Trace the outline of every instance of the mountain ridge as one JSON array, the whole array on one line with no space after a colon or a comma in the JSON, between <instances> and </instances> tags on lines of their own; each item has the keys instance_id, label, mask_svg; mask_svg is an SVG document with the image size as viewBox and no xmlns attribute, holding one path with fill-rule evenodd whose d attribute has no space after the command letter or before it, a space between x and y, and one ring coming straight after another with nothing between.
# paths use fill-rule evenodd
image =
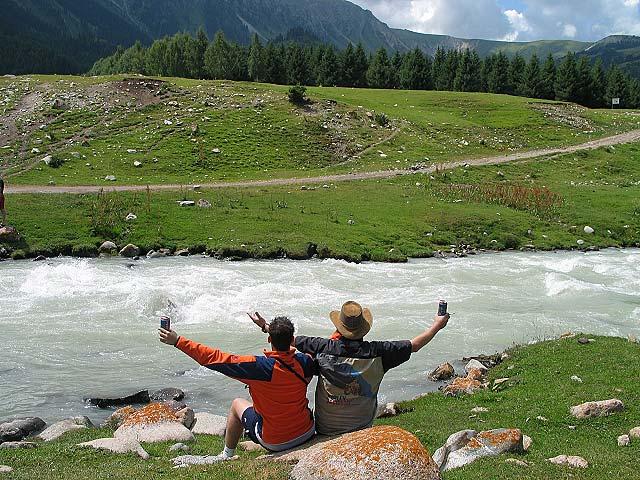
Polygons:
<instances>
[{"instance_id":1,"label":"mountain ridge","mask_svg":"<svg viewBox=\"0 0 640 480\"><path fill-rule=\"evenodd\" d=\"M544 40L532 42L508 42L492 40L458 38L447 35L426 34L390 27L375 17L372 12L345 0L82 0L0 0L0 4L7 13L0 22L0 73L77 73L87 71L95 60L113 52L118 45L127 47L137 41L147 44L153 40L182 31L193 33L202 26L211 38L216 31L222 30L230 40L247 45L255 32L264 41L286 35L292 28L301 28L311 33L322 41L343 49L348 44L361 42L369 52L382 48L404 52L417 47L432 56L439 47L447 49L472 48L483 57L501 51L511 56L517 53L529 58L534 52L541 57L551 54L558 58L572 52L592 58L600 55L604 62L615 62L634 75L640 76L640 37L626 36L612 36L593 43L568 40Z\"/></svg>"}]
</instances>

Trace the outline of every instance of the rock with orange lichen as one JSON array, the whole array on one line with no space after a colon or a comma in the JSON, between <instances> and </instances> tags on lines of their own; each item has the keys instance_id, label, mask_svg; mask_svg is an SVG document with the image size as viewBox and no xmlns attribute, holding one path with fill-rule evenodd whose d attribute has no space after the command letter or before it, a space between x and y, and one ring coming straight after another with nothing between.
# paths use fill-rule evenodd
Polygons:
<instances>
[{"instance_id":1,"label":"rock with orange lichen","mask_svg":"<svg viewBox=\"0 0 640 480\"><path fill-rule=\"evenodd\" d=\"M483 382L484 378L484 373L479 369L471 368L468 372L467 376L463 378L461 377L455 379L448 385L444 388L443 392L445 396L459 396L465 394L472 394L477 390L486 388L488 386Z\"/></svg>"},{"instance_id":2,"label":"rock with orange lichen","mask_svg":"<svg viewBox=\"0 0 640 480\"><path fill-rule=\"evenodd\" d=\"M122 424L114 433L114 438L133 438L140 442L153 442L174 441L178 442L193 441L195 438L193 434L183 423L171 407L163 403L153 403L128 415L124 420Z\"/></svg>"},{"instance_id":3,"label":"rock with orange lichen","mask_svg":"<svg viewBox=\"0 0 640 480\"><path fill-rule=\"evenodd\" d=\"M372 480L405 479L440 480L441 476L437 466L427 450L413 434L394 426L378 426L372 428L344 435L336 439L309 448L293 470L290 477L294 480Z\"/></svg>"},{"instance_id":4,"label":"rock with orange lichen","mask_svg":"<svg viewBox=\"0 0 640 480\"><path fill-rule=\"evenodd\" d=\"M451 435L443 447L437 450L434 455L434 460L442 472L468 465L481 457L494 456L506 453L524 453L522 432L518 429L498 429L478 433L472 430L467 430Z\"/></svg>"},{"instance_id":5,"label":"rock with orange lichen","mask_svg":"<svg viewBox=\"0 0 640 480\"><path fill-rule=\"evenodd\" d=\"M119 428L130 415L137 411L133 406L127 406L116 410L102 425L104 427L115 429Z\"/></svg>"}]
</instances>

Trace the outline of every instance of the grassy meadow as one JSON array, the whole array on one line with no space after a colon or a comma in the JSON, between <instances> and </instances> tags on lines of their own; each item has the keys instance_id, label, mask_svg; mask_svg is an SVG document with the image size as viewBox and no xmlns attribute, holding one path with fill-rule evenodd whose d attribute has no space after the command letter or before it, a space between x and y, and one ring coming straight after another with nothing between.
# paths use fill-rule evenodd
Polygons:
<instances>
[{"instance_id":1,"label":"grassy meadow","mask_svg":"<svg viewBox=\"0 0 640 480\"><path fill-rule=\"evenodd\" d=\"M482 459L466 467L444 473L443 480L462 480L482 478L503 479L525 478L532 479L569 478L577 480L601 480L606 478L637 479L636 460L640 451L640 442L633 440L630 447L617 447L616 437L640 425L640 390L638 386L640 367L637 361L640 345L617 338L593 337L595 341L587 345L578 344L575 338L556 340L515 348L509 351L510 358L490 372L489 379L510 378L500 389L484 391L460 398L447 398L437 392L402 405L408 412L394 418L376 420L376 424L393 424L414 433L432 453L443 444L449 435L463 429L519 428L533 439L533 447L524 455L506 455ZM12 466L15 472L2 477L13 480L31 479L45 476L75 480L147 478L152 479L234 479L285 480L290 472L291 465L256 460L257 453L240 452L240 461L213 466L173 470L170 460L175 455L168 452L170 443L143 445L152 457L147 462L132 455L117 455L75 447L77 443L111 435L112 431L101 429L68 434L60 440L39 446L32 450L0 450L0 464ZM625 403L625 411L608 417L588 420L575 420L569 414L569 407L584 402L618 397ZM575 470L551 464L545 460L561 454L582 456L590 463L589 468ZM197 454L216 454L222 449L222 438L199 436L190 453ZM516 458L530 464L526 467L504 462L506 458ZM472 415L471 409L480 406L489 412ZM571 381L573 375L579 376L584 383Z\"/></svg>"},{"instance_id":2,"label":"grassy meadow","mask_svg":"<svg viewBox=\"0 0 640 480\"><path fill-rule=\"evenodd\" d=\"M412 166L574 144L640 127L640 116L630 111L591 110L573 105L488 94L337 88L309 88L310 104L299 108L287 102L286 87L262 84L174 79L162 79L162 85L147 85L153 80L140 77L73 77L37 76L0 79L0 108L9 113L27 93L33 106L15 119L17 132L0 145L0 169L11 183L25 185L197 184L215 181L302 177L357 171L404 169ZM61 165L55 169L41 162L45 155L52 155ZM113 174L115 182L104 180ZM57 98L63 105L53 105Z\"/></svg>"}]
</instances>

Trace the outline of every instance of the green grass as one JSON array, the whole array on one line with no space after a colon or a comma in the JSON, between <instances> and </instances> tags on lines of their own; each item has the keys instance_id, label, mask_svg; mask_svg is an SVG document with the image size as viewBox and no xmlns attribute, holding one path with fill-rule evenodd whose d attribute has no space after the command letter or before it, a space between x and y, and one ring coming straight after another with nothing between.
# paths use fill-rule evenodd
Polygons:
<instances>
[{"instance_id":1,"label":"green grass","mask_svg":"<svg viewBox=\"0 0 640 480\"><path fill-rule=\"evenodd\" d=\"M575 339L553 340L509 350L510 358L490 372L489 379L511 378L501 391L485 391L461 398L446 398L439 393L433 393L402 405L414 410L391 419L380 420L375 423L396 425L415 434L432 453L454 432L465 429L519 428L533 439L533 445L527 454L507 455L484 459L464 468L448 472L443 475L444 480L461 480L482 478L503 479L524 478L539 479L571 478L581 480L613 478L631 480L637 478L636 460L640 451L640 442L634 441L630 447L620 448L616 442L617 437L640 424L640 365L637 361L640 345L618 338L594 337L595 342L580 346ZM152 458L144 461L132 455L116 455L75 447L77 443L111 435L107 429L68 434L59 441L39 445L37 449L13 451L0 450L0 463L12 466L16 471L4 477L12 480L40 478L47 475L53 478L78 479L141 478L286 479L291 466L255 461L257 454L240 452L240 460L222 465L174 470L170 462L169 443L145 445ZM625 410L610 417L578 421L569 416L569 407L580 403L617 397L625 403ZM572 470L550 464L545 459L562 454L583 456L591 464L587 470ZM191 451L195 454L215 454L223 447L221 438L199 436ZM509 456L524 460L531 465L527 468L504 463ZM487 407L488 411L471 418L471 409L477 406ZM581 376L583 383L570 381L572 375ZM536 417L545 417L548 421L541 421Z\"/></svg>"},{"instance_id":2,"label":"green grass","mask_svg":"<svg viewBox=\"0 0 640 480\"><path fill-rule=\"evenodd\" d=\"M120 92L121 102L115 103L113 95L104 97L110 103L106 109L98 102L89 102L68 111L51 111L50 100L62 94L80 94L90 99L104 98L87 90L112 88L107 83L125 77L101 77L97 78L38 76L30 79L32 87L43 89L46 102L42 111L36 111L29 119L46 127L29 131L22 148L15 143L0 151L0 163L13 184L103 185L107 175L116 175L118 184L205 183L209 181L298 177L355 171L406 168L417 163L440 163L456 159L481 157L545 147L559 147L638 128L640 117L628 111L591 110L560 104L561 117L546 115L539 107L545 103L524 98L486 94L335 88L309 88L312 105L305 108L295 107L286 100L287 87L261 84L168 79L166 89L172 96L159 104L138 108L127 106L128 92ZM47 152L66 161L62 167L54 169L39 162ZM383 128L375 123L374 113L384 113L392 120L389 128ZM14 91L13 85L22 78L0 81L0 93ZM142 162L140 169L133 166L134 160ZM39 154L30 153L33 147L41 149ZM198 133L191 132L194 125L198 125Z\"/></svg>"},{"instance_id":3,"label":"green grass","mask_svg":"<svg viewBox=\"0 0 640 480\"><path fill-rule=\"evenodd\" d=\"M55 255L94 251L103 240L113 240L122 245L131 242L146 250L159 247L180 248L196 247L194 251L222 252L226 256L268 258L282 256L285 251L292 258L306 258L309 244L316 244L319 256L361 260L403 261L408 257L430 256L437 250L447 251L462 244L489 250L516 249L530 245L542 250L579 248L578 240L585 240L583 247L632 246L640 244L640 145L620 147L496 166L461 168L434 176L414 175L386 180L372 180L310 186L308 191L295 186L266 188L144 193L111 193L104 195L7 195L9 219L25 237L24 244L13 247L35 254ZM561 203L543 211L527 204L504 205L489 198L460 199L445 192L450 185L509 186L536 189L547 188L561 199ZM213 205L208 209L178 207L177 200L205 200ZM123 220L131 211L139 217L134 223ZM583 234L585 224L596 229L593 235Z\"/></svg>"}]
</instances>

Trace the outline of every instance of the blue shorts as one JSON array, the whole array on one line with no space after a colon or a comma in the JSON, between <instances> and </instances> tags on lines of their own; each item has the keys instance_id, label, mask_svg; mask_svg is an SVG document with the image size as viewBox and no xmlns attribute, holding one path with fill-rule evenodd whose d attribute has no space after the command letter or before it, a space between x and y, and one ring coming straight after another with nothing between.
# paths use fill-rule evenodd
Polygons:
<instances>
[{"instance_id":1,"label":"blue shorts","mask_svg":"<svg viewBox=\"0 0 640 480\"><path fill-rule=\"evenodd\" d=\"M254 407L248 407L242 415L242 422L246 436L247 436L254 442L271 452L279 452L289 450L303 444L312 438L315 434L315 424L313 424L310 430L300 436L285 443L277 445L272 445L267 443L262 440L262 432L263 420L261 416L255 411Z\"/></svg>"},{"instance_id":2,"label":"blue shorts","mask_svg":"<svg viewBox=\"0 0 640 480\"><path fill-rule=\"evenodd\" d=\"M255 443L261 445L262 443L259 437L262 433L262 428L263 420L261 416L255 411L254 407L248 407L242 415L242 422L244 429L246 437L247 436Z\"/></svg>"}]
</instances>

